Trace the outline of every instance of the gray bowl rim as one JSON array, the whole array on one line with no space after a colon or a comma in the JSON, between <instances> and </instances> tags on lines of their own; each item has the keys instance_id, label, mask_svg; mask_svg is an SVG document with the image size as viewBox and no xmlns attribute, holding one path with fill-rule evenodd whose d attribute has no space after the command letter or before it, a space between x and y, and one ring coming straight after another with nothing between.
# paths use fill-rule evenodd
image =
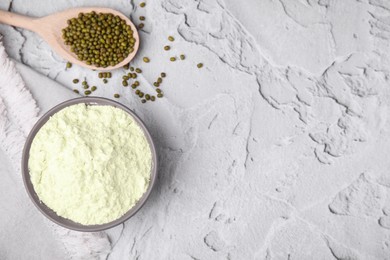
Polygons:
<instances>
[{"instance_id":1,"label":"gray bowl rim","mask_svg":"<svg viewBox=\"0 0 390 260\"><path fill-rule=\"evenodd\" d=\"M95 232L109 229L118 225L124 222L136 214L146 202L151 193L151 192L155 185L157 178L158 159L154 143L152 138L144 123L134 112L124 105L110 99L98 97L81 97L68 100L57 105L44 114L36 123L30 132L27 138L23 149L21 167L24 185L29 196L33 203L43 215L55 223L63 227L76 231L91 232ZM152 154L152 166L149 185L147 190L136 204L126 213L121 217L111 222L99 225L84 225L62 217L58 215L41 201L35 191L31 182L28 166L29 153L33 139L40 129L54 114L67 107L81 103L88 105L105 105L119 108L127 112L136 121L143 131L149 144Z\"/></svg>"}]
</instances>

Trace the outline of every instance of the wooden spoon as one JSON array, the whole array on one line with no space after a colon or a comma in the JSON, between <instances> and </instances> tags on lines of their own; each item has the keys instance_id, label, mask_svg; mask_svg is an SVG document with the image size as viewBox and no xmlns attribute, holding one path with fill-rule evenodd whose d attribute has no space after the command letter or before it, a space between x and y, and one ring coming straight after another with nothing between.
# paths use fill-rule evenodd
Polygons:
<instances>
[{"instance_id":1,"label":"wooden spoon","mask_svg":"<svg viewBox=\"0 0 390 260\"><path fill-rule=\"evenodd\" d=\"M3 23L14 26L24 28L37 33L60 55L65 59L70 62L90 69L102 71L110 71L121 67L129 63L135 56L138 50L140 41L138 32L136 28L129 18L117 11L109 8L91 7L85 7L81 8L73 8L41 18L33 18L13 13L0 10L0 23ZM65 44L62 38L62 29L68 26L66 20L77 17L80 12L86 13L93 12L100 13L111 13L118 16L122 19L126 21L127 24L131 26L133 32L133 36L136 40L133 52L121 62L114 66L110 66L105 68L98 68L92 65L88 65L78 59L74 53L70 51L70 46L66 45Z\"/></svg>"}]
</instances>

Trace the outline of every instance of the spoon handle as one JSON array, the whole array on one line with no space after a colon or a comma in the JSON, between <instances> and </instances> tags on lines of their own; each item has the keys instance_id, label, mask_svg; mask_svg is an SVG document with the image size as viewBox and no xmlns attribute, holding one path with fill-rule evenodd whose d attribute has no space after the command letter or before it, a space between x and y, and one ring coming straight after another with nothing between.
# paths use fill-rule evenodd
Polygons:
<instances>
[{"instance_id":1,"label":"spoon handle","mask_svg":"<svg viewBox=\"0 0 390 260\"><path fill-rule=\"evenodd\" d=\"M29 17L1 10L0 11L0 23L8 24L9 25L19 27L33 31L36 31L35 20L34 18Z\"/></svg>"}]
</instances>

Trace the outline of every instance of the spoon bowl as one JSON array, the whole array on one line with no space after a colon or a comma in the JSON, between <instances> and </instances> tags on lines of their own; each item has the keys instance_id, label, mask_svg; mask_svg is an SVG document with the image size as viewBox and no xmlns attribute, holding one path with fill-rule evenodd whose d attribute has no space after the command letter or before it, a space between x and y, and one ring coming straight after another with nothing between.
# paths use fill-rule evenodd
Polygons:
<instances>
[{"instance_id":1,"label":"spoon bowl","mask_svg":"<svg viewBox=\"0 0 390 260\"><path fill-rule=\"evenodd\" d=\"M0 23L3 23L18 27L24 28L37 33L52 47L52 49L69 62L82 66L89 69L101 71L110 71L121 67L129 63L135 56L139 48L139 35L137 29L130 19L121 13L113 9L98 7L82 7L80 8L73 8L44 17L40 18L33 18L13 13L0 10ZM118 16L125 21L131 28L133 32L133 36L136 41L134 45L134 51L127 56L123 61L113 66L109 66L105 68L88 65L82 61L79 60L76 55L70 50L70 46L65 45L64 41L62 38L62 29L68 27L67 20L77 17L79 13L88 13L94 11L100 13L110 13Z\"/></svg>"}]
</instances>

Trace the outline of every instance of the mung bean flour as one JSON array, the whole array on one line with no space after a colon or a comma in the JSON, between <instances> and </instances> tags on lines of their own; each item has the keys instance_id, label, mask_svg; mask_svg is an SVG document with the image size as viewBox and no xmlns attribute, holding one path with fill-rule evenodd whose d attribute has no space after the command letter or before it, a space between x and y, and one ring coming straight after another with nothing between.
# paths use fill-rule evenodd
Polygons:
<instances>
[{"instance_id":1,"label":"mung bean flour","mask_svg":"<svg viewBox=\"0 0 390 260\"><path fill-rule=\"evenodd\" d=\"M142 129L131 116L121 109L108 106L88 106L84 104L78 104L63 109L51 117L39 131L32 142L28 164L32 183L39 199L60 216L85 225L104 224L118 219L134 206L146 191L149 184L152 164L152 155L150 147Z\"/></svg>"}]
</instances>

